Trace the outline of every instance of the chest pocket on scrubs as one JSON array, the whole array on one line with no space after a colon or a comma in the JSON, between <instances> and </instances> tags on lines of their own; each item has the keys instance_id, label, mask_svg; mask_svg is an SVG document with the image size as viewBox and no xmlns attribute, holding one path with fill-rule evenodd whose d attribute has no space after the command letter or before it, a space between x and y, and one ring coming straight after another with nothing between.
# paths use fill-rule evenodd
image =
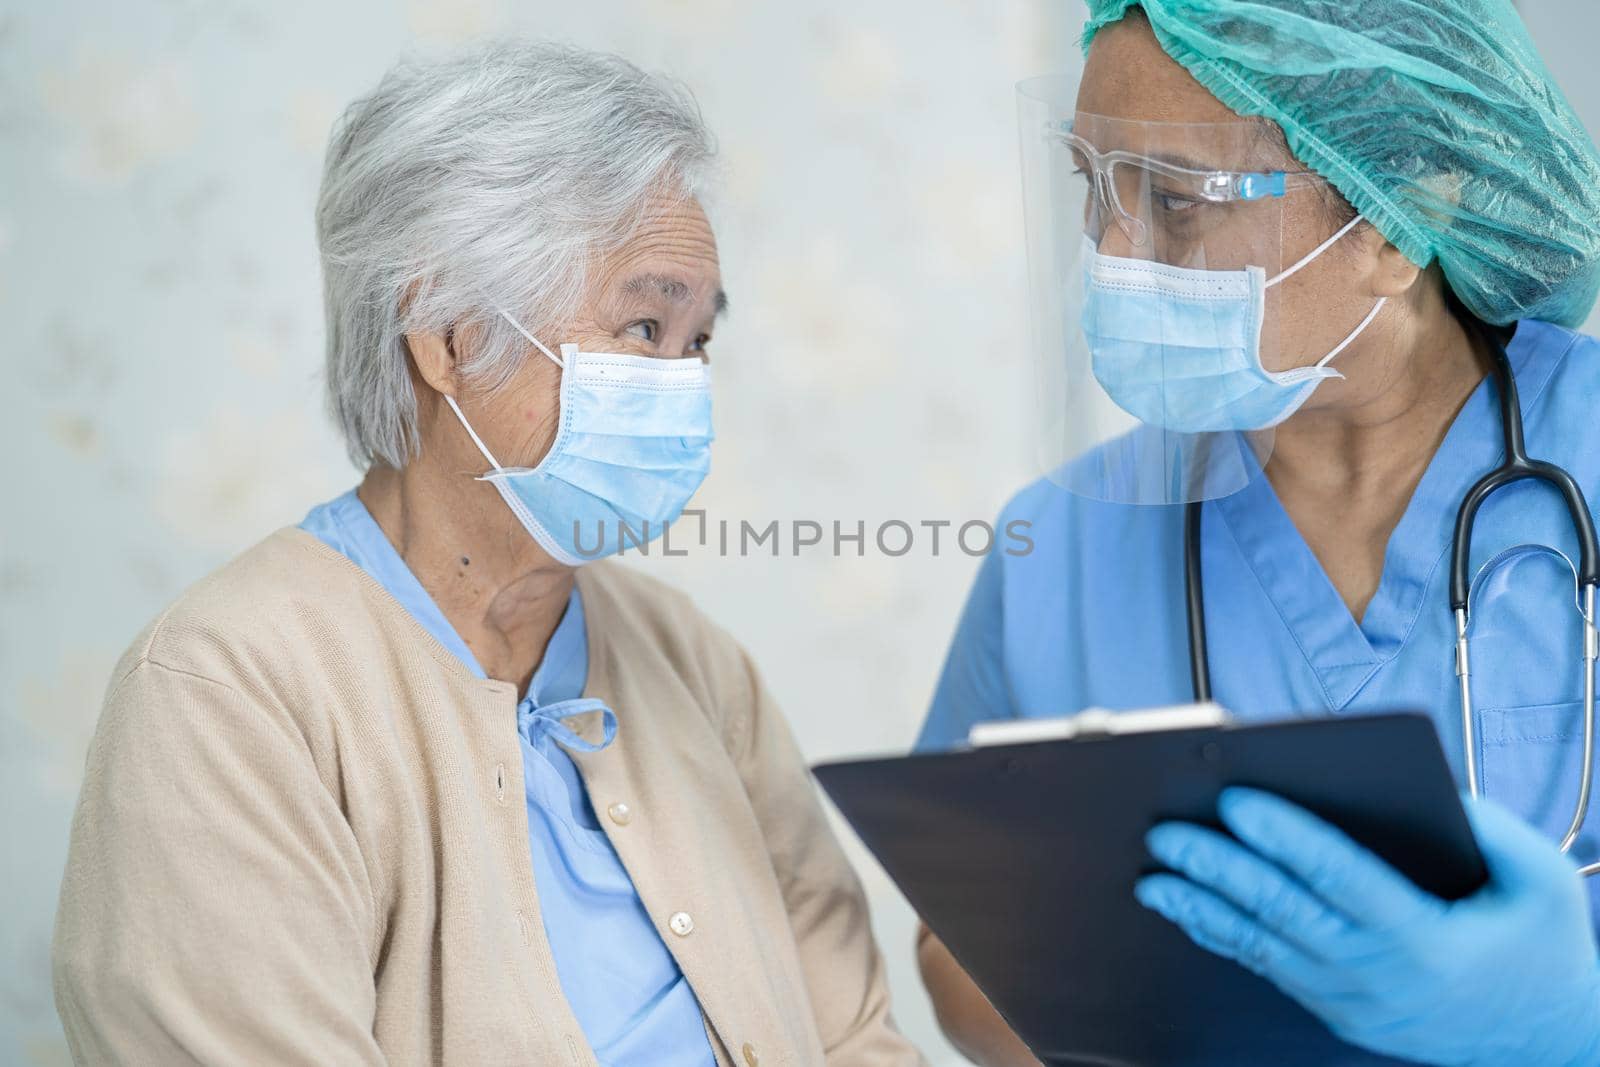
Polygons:
<instances>
[{"instance_id":1,"label":"chest pocket on scrubs","mask_svg":"<svg viewBox=\"0 0 1600 1067\"><path fill-rule=\"evenodd\" d=\"M1582 629L1577 607L1574 569L1566 558L1548 546L1524 545L1504 550L1485 564L1473 581L1471 615L1471 653L1484 795L1529 821L1555 842L1566 834L1577 802L1583 762L1583 721L1581 662ZM1591 800L1590 813L1571 854L1584 863L1600 857L1600 819Z\"/></svg>"}]
</instances>

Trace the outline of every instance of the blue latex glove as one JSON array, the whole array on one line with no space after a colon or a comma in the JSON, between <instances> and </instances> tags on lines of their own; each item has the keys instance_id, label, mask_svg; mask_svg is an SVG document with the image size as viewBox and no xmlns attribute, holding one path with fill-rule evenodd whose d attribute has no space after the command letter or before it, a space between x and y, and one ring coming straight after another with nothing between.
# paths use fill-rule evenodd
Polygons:
<instances>
[{"instance_id":1,"label":"blue latex glove","mask_svg":"<svg viewBox=\"0 0 1600 1067\"><path fill-rule=\"evenodd\" d=\"M1222 821L1237 839L1189 823L1162 823L1146 839L1155 858L1174 872L1143 877L1135 888L1139 901L1177 924L1200 946L1238 962L1277 985L1347 1041L1378 1053L1432 1064L1495 1067L1592 1067L1600 1063L1600 968L1586 893L1572 863L1534 829L1493 804L1468 800L1468 813L1490 873L1490 883L1465 901L1447 902L1426 893L1331 825L1275 795L1235 787L1224 792L1218 805Z\"/></svg>"}]
</instances>

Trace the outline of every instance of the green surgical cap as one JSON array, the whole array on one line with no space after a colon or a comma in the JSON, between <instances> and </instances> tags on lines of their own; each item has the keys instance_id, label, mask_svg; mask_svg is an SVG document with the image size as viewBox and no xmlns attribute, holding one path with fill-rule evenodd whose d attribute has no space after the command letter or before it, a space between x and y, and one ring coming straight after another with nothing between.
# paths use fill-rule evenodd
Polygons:
<instances>
[{"instance_id":1,"label":"green surgical cap","mask_svg":"<svg viewBox=\"0 0 1600 1067\"><path fill-rule=\"evenodd\" d=\"M1099 29L1122 18L1133 5L1143 8L1163 49L1227 106L1239 114L1266 117L1280 125L1294 154L1330 182L1411 261L1426 267L1437 258L1456 296L1481 319L1501 326L1532 317L1574 327L1586 318L1600 289L1600 159L1591 140L1540 59L1520 19L1506 0L1091 0L1084 49Z\"/></svg>"}]
</instances>

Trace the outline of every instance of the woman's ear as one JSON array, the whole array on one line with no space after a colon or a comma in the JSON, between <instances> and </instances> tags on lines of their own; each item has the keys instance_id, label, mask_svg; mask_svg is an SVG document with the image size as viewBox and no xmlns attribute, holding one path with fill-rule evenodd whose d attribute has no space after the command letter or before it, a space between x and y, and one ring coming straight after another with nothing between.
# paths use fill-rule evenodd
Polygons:
<instances>
[{"instance_id":1,"label":"woman's ear","mask_svg":"<svg viewBox=\"0 0 1600 1067\"><path fill-rule=\"evenodd\" d=\"M458 372L453 333L417 332L404 335L418 377L431 388L440 394L453 397L457 396L458 382Z\"/></svg>"},{"instance_id":2,"label":"woman's ear","mask_svg":"<svg viewBox=\"0 0 1600 1067\"><path fill-rule=\"evenodd\" d=\"M1377 245L1372 278L1373 294L1378 297L1395 298L1409 291L1421 276L1424 271L1411 261L1396 247L1385 239L1373 228L1367 238Z\"/></svg>"}]
</instances>

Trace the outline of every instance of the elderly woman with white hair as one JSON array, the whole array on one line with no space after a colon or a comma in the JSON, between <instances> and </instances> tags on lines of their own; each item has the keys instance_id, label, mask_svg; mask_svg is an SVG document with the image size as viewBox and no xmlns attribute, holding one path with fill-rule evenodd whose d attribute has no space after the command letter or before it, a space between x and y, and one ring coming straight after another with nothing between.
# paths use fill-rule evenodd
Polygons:
<instances>
[{"instance_id":1,"label":"elderly woman with white hair","mask_svg":"<svg viewBox=\"0 0 1600 1067\"><path fill-rule=\"evenodd\" d=\"M918 1062L890 1018L885 980L861 888L828 828L795 743L742 649L679 594L614 562L577 566L675 518L707 471L711 431L706 350L724 301L714 239L699 199L713 153L688 94L615 58L546 45L495 45L447 62L401 65L347 111L329 149L317 218L324 267L331 403L365 479L192 587L138 637L111 679L75 820L55 939L56 998L75 1059L90 1063L736 1065Z\"/></svg>"}]
</instances>

